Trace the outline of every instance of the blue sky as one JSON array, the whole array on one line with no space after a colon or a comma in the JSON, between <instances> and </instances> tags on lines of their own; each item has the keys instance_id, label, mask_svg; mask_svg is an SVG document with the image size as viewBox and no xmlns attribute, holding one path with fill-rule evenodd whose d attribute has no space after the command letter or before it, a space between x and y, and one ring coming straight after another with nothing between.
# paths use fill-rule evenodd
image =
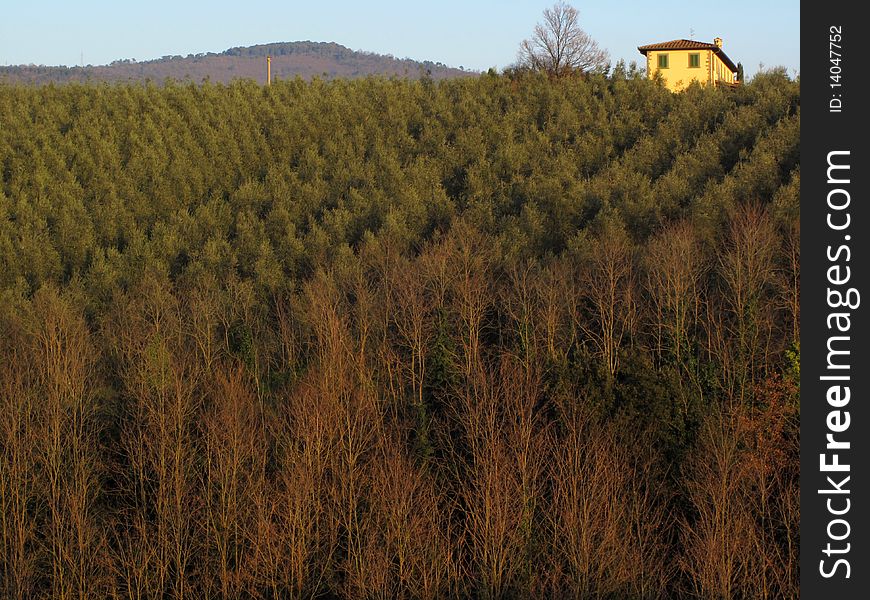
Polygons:
<instances>
[{"instance_id":1,"label":"blue sky","mask_svg":"<svg viewBox=\"0 0 870 600\"><path fill-rule=\"evenodd\" d=\"M417 3L386 0L278 1L246 2L242 0L201 2L154 0L147 2L102 1L0 0L0 65L23 64L78 65L83 54L85 64L104 64L120 58L152 59L165 55L226 50L230 47L280 41L335 41L348 47L421 60L427 59L478 70L504 67L514 62L519 43L530 34L544 9L552 5L554 0L457 1ZM759 66L785 66L792 76L800 70L799 0L731 0L727 2L689 2L685 0L614 1L580 0L570 3L580 11L582 27L610 52L612 59L641 60L637 45L688 37L706 41L722 36L726 53L736 62L742 62L748 76L757 71Z\"/></svg>"}]
</instances>

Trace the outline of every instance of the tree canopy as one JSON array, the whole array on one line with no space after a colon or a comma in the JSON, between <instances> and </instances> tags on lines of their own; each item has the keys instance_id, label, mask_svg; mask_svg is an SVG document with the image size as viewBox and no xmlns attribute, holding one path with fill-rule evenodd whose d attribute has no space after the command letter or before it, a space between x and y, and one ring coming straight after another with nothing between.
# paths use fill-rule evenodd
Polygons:
<instances>
[{"instance_id":1,"label":"tree canopy","mask_svg":"<svg viewBox=\"0 0 870 600\"><path fill-rule=\"evenodd\" d=\"M692 86L674 95L636 70L619 67L612 74L554 77L527 71L439 81L376 78L219 84L0 86L0 597L137 598L716 598L797 596L799 535L798 468L800 88L782 72L767 72L733 90Z\"/></svg>"}]
</instances>

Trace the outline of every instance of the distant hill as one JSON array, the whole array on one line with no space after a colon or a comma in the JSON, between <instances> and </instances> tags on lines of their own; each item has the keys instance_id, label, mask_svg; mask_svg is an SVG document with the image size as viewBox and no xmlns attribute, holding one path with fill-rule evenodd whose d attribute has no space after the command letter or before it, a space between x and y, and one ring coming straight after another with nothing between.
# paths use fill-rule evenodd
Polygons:
<instances>
[{"instance_id":1,"label":"distant hill","mask_svg":"<svg viewBox=\"0 0 870 600\"><path fill-rule=\"evenodd\" d=\"M308 79L316 76L349 78L376 75L416 78L427 75L434 79L468 76L475 72L450 67L439 62L399 59L392 56L353 50L333 42L302 41L264 44L246 47L235 47L222 52L167 56L153 60L138 62L134 59L117 60L108 65L76 67L31 65L0 67L0 81L44 84L52 82L95 81L118 82L151 80L159 83L167 78L200 82L207 78L214 82L228 82L234 79L244 78L266 81L266 56L272 56L272 78L286 79L298 76Z\"/></svg>"}]
</instances>

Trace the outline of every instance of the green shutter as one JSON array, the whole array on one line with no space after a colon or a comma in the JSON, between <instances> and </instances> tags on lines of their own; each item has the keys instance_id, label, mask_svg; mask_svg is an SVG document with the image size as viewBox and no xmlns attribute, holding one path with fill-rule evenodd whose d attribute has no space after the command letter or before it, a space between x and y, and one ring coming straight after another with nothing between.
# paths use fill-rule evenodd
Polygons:
<instances>
[{"instance_id":1,"label":"green shutter","mask_svg":"<svg viewBox=\"0 0 870 600\"><path fill-rule=\"evenodd\" d=\"M689 68L700 68L700 53L693 53L689 55Z\"/></svg>"},{"instance_id":2,"label":"green shutter","mask_svg":"<svg viewBox=\"0 0 870 600\"><path fill-rule=\"evenodd\" d=\"M664 53L666 54L659 54L658 57L658 68L663 69L669 68L668 67L668 54Z\"/></svg>"}]
</instances>

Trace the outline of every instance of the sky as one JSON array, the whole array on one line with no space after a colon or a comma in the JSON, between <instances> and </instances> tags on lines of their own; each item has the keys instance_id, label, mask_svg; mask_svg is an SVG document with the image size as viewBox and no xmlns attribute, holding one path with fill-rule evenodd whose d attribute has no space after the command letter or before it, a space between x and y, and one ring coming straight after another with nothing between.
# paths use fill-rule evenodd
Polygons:
<instances>
[{"instance_id":1,"label":"sky","mask_svg":"<svg viewBox=\"0 0 870 600\"><path fill-rule=\"evenodd\" d=\"M219 52L231 47L283 41L333 41L353 49L421 60L430 60L474 70L501 69L515 62L519 43L530 35L544 9L553 5L554 0L442 0L430 3L385 0L231 1L221 0L187 2L182 0L115 1L0 0L0 65L33 64L55 65L106 64L117 59L149 60L166 55ZM792 77L800 72L800 0L731 0L727 2L689 2L685 0L576 0L569 3L579 10L581 27L610 53L611 60L642 61L636 46L686 37L711 42L715 36L724 39L724 50L733 61L743 63L746 75L751 77L761 67L784 66Z\"/></svg>"}]
</instances>

